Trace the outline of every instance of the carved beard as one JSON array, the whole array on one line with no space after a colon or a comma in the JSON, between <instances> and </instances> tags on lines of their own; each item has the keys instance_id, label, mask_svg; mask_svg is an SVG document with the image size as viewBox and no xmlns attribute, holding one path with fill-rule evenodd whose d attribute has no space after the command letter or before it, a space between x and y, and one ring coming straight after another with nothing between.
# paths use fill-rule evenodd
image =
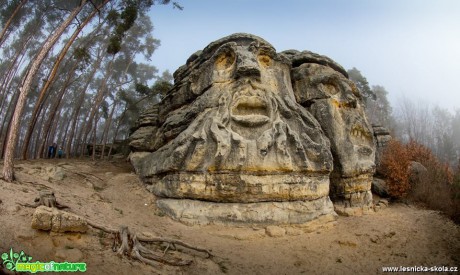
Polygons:
<instances>
[{"instance_id":1,"label":"carved beard","mask_svg":"<svg viewBox=\"0 0 460 275\"><path fill-rule=\"evenodd\" d=\"M171 170L189 171L228 172L254 172L262 174L274 172L311 171L330 171L331 167L326 167L324 160L330 158L329 143L323 136L319 126L310 114L286 96L282 99L278 93L273 92L259 84L249 81L231 83L230 90L228 84L211 88L208 92L219 98L219 103L218 107L207 109L194 120L186 131L179 135L173 143L167 145L176 147L171 154L166 151L160 150L169 155L170 161L164 162L159 172L171 172ZM252 114L251 109L257 109Z\"/></svg>"}]
</instances>

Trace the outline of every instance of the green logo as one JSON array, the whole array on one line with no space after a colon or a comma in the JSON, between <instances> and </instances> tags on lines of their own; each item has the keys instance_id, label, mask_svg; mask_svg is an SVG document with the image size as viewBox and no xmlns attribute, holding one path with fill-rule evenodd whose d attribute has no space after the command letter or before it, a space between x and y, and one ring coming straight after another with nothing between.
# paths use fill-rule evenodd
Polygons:
<instances>
[{"instance_id":1,"label":"green logo","mask_svg":"<svg viewBox=\"0 0 460 275\"><path fill-rule=\"evenodd\" d=\"M12 271L16 271L16 265L19 263L27 263L31 261L32 257L27 255L22 251L19 253L14 253L12 249L12 247L9 252L10 253L4 253L1 255L2 261L3 259L3 264L8 270Z\"/></svg>"},{"instance_id":2,"label":"green logo","mask_svg":"<svg viewBox=\"0 0 460 275\"><path fill-rule=\"evenodd\" d=\"M27 255L22 251L19 253L15 253L11 247L9 252L2 253L1 258L3 260L3 264L7 269L11 271L22 272L29 272L33 273L40 272L77 272L75 271L86 272L86 263L81 263L63 262L61 263L52 261L43 263L38 261L31 263L32 257Z\"/></svg>"}]
</instances>

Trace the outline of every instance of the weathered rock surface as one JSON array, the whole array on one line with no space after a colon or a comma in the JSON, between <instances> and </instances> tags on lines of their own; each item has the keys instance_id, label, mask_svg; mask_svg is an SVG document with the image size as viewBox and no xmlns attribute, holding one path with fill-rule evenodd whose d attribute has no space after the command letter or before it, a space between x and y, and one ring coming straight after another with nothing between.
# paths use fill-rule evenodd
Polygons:
<instances>
[{"instance_id":1,"label":"weathered rock surface","mask_svg":"<svg viewBox=\"0 0 460 275\"><path fill-rule=\"evenodd\" d=\"M171 216L181 221L207 223L304 223L324 215L334 215L328 195L345 207L367 208L373 201L369 196L374 168L374 149L373 136L362 108L360 95L342 67L328 58L309 52L287 51L279 54L266 40L247 34L233 34L211 43L204 49L195 53L174 73L175 83L173 88L159 104L141 116L131 136L131 162L149 190L165 200L158 200L158 205ZM275 203L279 209L269 208ZM228 212L231 218L225 218Z\"/></svg>"},{"instance_id":2,"label":"weathered rock surface","mask_svg":"<svg viewBox=\"0 0 460 275\"><path fill-rule=\"evenodd\" d=\"M282 237L286 234L286 230L284 228L277 226L267 226L266 229L266 234L271 237Z\"/></svg>"},{"instance_id":3,"label":"weathered rock surface","mask_svg":"<svg viewBox=\"0 0 460 275\"><path fill-rule=\"evenodd\" d=\"M423 178L426 175L427 169L424 165L419 162L413 161L410 162L409 171L409 175L410 173L409 180L411 185L413 186L418 184Z\"/></svg>"},{"instance_id":4,"label":"weathered rock surface","mask_svg":"<svg viewBox=\"0 0 460 275\"><path fill-rule=\"evenodd\" d=\"M214 224L231 224L235 225L248 224L261 224L265 225L276 224L302 224L326 216L331 220L335 220L336 216L332 203L328 197L324 197L316 200L306 201L282 202L237 203L218 203L195 200L183 199L159 199L156 204L168 215L174 219L190 225L201 224L199 225Z\"/></svg>"},{"instance_id":5,"label":"weathered rock surface","mask_svg":"<svg viewBox=\"0 0 460 275\"><path fill-rule=\"evenodd\" d=\"M74 214L43 206L38 206L35 211L32 218L32 223L31 227L34 229L57 232L80 232L85 233L88 229L88 225L86 221L82 218Z\"/></svg>"},{"instance_id":6,"label":"weathered rock surface","mask_svg":"<svg viewBox=\"0 0 460 275\"><path fill-rule=\"evenodd\" d=\"M155 184L149 185L148 189L160 197L177 198L185 198L219 202L245 202L284 201L312 200L328 196L329 192L329 180L328 176L317 176L309 177L308 175L291 173L292 174L284 174L260 175L245 173L220 174L216 173L203 174L191 173L178 173L165 176Z\"/></svg>"},{"instance_id":7,"label":"weathered rock surface","mask_svg":"<svg viewBox=\"0 0 460 275\"><path fill-rule=\"evenodd\" d=\"M392 138L390 134L389 130L382 126L378 125L372 125L372 127L374 135L374 139L376 146L375 163L377 168L379 167L382 154L386 147L388 143Z\"/></svg>"},{"instance_id":8,"label":"weathered rock surface","mask_svg":"<svg viewBox=\"0 0 460 275\"><path fill-rule=\"evenodd\" d=\"M291 72L294 91L297 102L311 112L320 124L331 143L331 150L334 157L334 169L331 175L331 190L330 195L335 204L337 209L352 207L367 211L372 205L372 197L369 196L373 174L375 170L375 148L372 129L366 118L363 105L361 94L342 67L329 58L306 51L301 52L291 51L283 52L288 55L291 60L293 68ZM354 210L347 212L354 213Z\"/></svg>"},{"instance_id":9,"label":"weathered rock surface","mask_svg":"<svg viewBox=\"0 0 460 275\"><path fill-rule=\"evenodd\" d=\"M374 177L372 184L372 192L380 196L381 197L389 197L389 193L388 186L385 181L385 180L378 178Z\"/></svg>"},{"instance_id":10,"label":"weathered rock surface","mask_svg":"<svg viewBox=\"0 0 460 275\"><path fill-rule=\"evenodd\" d=\"M158 106L156 105L142 113L140 116L134 127L134 132L130 136L130 142L129 144L133 152L144 151L148 151L146 152L154 151L153 142L157 131L158 119Z\"/></svg>"},{"instance_id":11,"label":"weathered rock surface","mask_svg":"<svg viewBox=\"0 0 460 275\"><path fill-rule=\"evenodd\" d=\"M24 169L24 173L26 173L30 175L36 175L41 178L45 180L54 180L59 181L64 179L66 175L65 171L62 167L58 166L48 166L44 165L38 166L33 167L32 169L28 167L27 168L21 165L17 166L21 168L19 169Z\"/></svg>"}]
</instances>

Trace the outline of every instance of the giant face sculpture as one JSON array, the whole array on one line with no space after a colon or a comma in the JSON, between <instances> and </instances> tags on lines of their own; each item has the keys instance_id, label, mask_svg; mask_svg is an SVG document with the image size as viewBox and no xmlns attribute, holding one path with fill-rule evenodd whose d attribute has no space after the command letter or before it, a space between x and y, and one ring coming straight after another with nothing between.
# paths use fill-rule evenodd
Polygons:
<instances>
[{"instance_id":1,"label":"giant face sculpture","mask_svg":"<svg viewBox=\"0 0 460 275\"><path fill-rule=\"evenodd\" d=\"M323 216L335 216L329 197L330 176L333 166L330 139L345 138L347 142L332 141L332 149L347 145L348 150L371 157L364 144L353 142L367 136L366 125L352 112L344 112L329 108L329 103L320 106L315 118L308 110L310 93L317 93L328 99L335 98L332 104L345 104L342 97L347 97L342 90L332 91L329 86L320 89L308 82L308 89L294 92L291 84L300 85L305 77L291 81L293 59L290 54L278 54L270 44L258 37L247 34L234 34L211 43L203 50L192 55L184 66L175 71L175 86L156 108L148 111L139 120L138 130L131 136L131 146L135 152L131 158L133 165L151 191L161 198L157 203L165 212L178 219L200 220L204 217L225 222L288 223L302 223ZM348 123L353 122L354 128L346 129L339 126L342 122L338 121L330 127L325 127L316 120L339 117ZM364 160L363 165L354 162L348 169L348 162L336 161L342 168L333 171L360 171L368 169ZM313 69L303 74L322 75L335 72L312 63Z\"/></svg>"},{"instance_id":2,"label":"giant face sculpture","mask_svg":"<svg viewBox=\"0 0 460 275\"><path fill-rule=\"evenodd\" d=\"M371 200L370 187L374 171L375 147L371 128L366 118L360 93L352 81L348 79L345 71L330 59L307 52L297 53L290 52L290 56L297 65L292 71L294 88L297 101L306 107L320 123L331 142L331 148L334 158L334 170L331 176L331 198L336 201L343 200L351 206L370 206Z\"/></svg>"},{"instance_id":3,"label":"giant face sculpture","mask_svg":"<svg viewBox=\"0 0 460 275\"><path fill-rule=\"evenodd\" d=\"M260 38L249 35L233 35L212 43L198 55L192 57L186 66L176 74L176 87L160 105L158 129L155 139L153 151L135 166L146 181L152 183L152 191L159 196L173 198L185 198L223 202L295 201L325 197L329 191L329 174L332 169L332 159L329 142L312 115L296 103L291 85L289 60L277 55L272 46Z\"/></svg>"}]
</instances>

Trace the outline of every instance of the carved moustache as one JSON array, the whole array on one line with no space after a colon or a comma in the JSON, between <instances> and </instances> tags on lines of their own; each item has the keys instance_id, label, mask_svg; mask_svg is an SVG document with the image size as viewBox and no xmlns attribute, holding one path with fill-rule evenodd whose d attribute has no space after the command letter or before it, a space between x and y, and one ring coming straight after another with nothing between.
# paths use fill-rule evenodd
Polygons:
<instances>
[{"instance_id":1,"label":"carved moustache","mask_svg":"<svg viewBox=\"0 0 460 275\"><path fill-rule=\"evenodd\" d=\"M270 121L271 113L271 108L270 103L267 97L268 92L266 88L256 81L248 79L244 79L235 81L231 90L233 91L232 102L230 108L231 117L235 122L244 126L249 126L253 127L262 125Z\"/></svg>"}]
</instances>

